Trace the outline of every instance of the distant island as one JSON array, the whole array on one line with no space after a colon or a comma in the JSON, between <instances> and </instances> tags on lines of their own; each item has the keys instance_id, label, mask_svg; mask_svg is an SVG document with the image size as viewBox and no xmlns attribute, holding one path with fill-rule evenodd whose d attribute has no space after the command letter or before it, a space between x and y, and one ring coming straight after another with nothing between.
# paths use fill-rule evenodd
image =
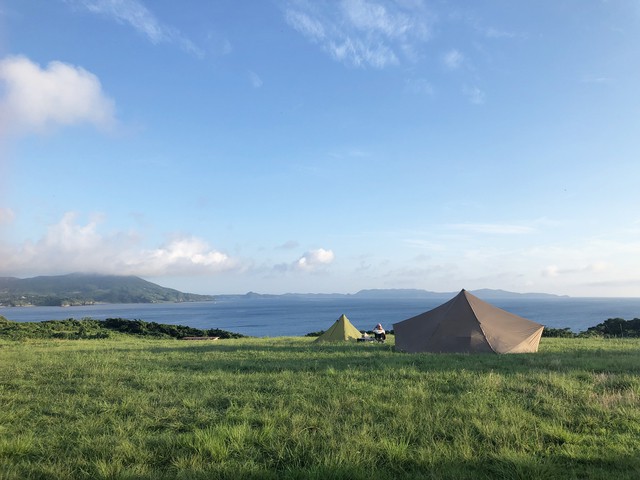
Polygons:
<instances>
[{"instance_id":1,"label":"distant island","mask_svg":"<svg viewBox=\"0 0 640 480\"><path fill-rule=\"evenodd\" d=\"M458 292L437 292L418 289L365 289L352 294L335 293L331 294L298 293L274 294L264 294L249 292L245 294L219 295L203 295L181 292L174 289L163 287L135 276L72 273L67 275L49 276L41 276L30 278L0 277L0 306L75 306L105 303L113 304L211 301L224 298L237 298L256 299L279 298L311 299L324 298L393 299L445 299L454 297ZM562 298L557 295L541 293L516 293L503 290L481 289L470 292L485 300L516 298Z\"/></svg>"},{"instance_id":2,"label":"distant island","mask_svg":"<svg viewBox=\"0 0 640 480\"><path fill-rule=\"evenodd\" d=\"M89 305L99 303L149 303L210 301L215 298L210 295L201 295L181 292L177 290L163 287L134 276L105 275L97 274L72 273L67 275L53 276L41 276L23 279L12 277L0 277L0 306L70 306Z\"/></svg>"},{"instance_id":3,"label":"distant island","mask_svg":"<svg viewBox=\"0 0 640 480\"><path fill-rule=\"evenodd\" d=\"M344 298L375 299L446 299L454 297L460 291L450 292L437 292L418 289L364 289L353 294L331 293L297 293L275 294L262 294L254 292L250 292L243 294L216 295L216 298L244 298L249 299L282 298L316 299L319 298ZM496 289L480 289L469 291L474 295L486 300L518 298L540 299L563 298L569 298L565 295L563 296L544 293L519 293Z\"/></svg>"}]
</instances>

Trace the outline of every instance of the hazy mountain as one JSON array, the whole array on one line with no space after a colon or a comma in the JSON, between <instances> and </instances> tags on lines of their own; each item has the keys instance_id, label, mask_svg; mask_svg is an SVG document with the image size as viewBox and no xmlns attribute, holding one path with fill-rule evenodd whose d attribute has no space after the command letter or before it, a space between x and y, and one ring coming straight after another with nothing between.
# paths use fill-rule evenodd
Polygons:
<instances>
[{"instance_id":1,"label":"hazy mountain","mask_svg":"<svg viewBox=\"0 0 640 480\"><path fill-rule=\"evenodd\" d=\"M451 298L460 292L438 292L416 289L371 289L369 290L362 290L356 293L355 296L365 298ZM526 298L561 298L557 295L542 293L519 293L502 290L488 289L471 290L469 292L482 299Z\"/></svg>"},{"instance_id":2,"label":"hazy mountain","mask_svg":"<svg viewBox=\"0 0 640 480\"><path fill-rule=\"evenodd\" d=\"M559 295L544 293L536 293L532 292L528 293L519 293L496 289L480 289L469 292L482 299L493 299L516 298L567 298L567 295Z\"/></svg>"},{"instance_id":3,"label":"hazy mountain","mask_svg":"<svg viewBox=\"0 0 640 480\"><path fill-rule=\"evenodd\" d=\"M163 287L134 276L126 276L75 273L61 276L42 276L23 279L12 277L0 277L0 304L7 305L83 305L97 303L149 303L203 301L213 300L213 296L184 293L177 290Z\"/></svg>"},{"instance_id":4,"label":"hazy mountain","mask_svg":"<svg viewBox=\"0 0 640 480\"><path fill-rule=\"evenodd\" d=\"M248 299L282 298L301 299L340 298L351 297L361 299L438 299L447 300L453 298L460 291L450 292L437 292L418 289L367 289L361 290L354 294L340 294L336 293L328 294L300 293L288 293L280 295L268 294L261 294L254 292L249 292L243 295L229 295L217 296L217 298L232 297L236 298L241 297ZM562 296L552 294L540 293L519 293L502 290L486 289L480 289L469 292L483 300L518 298L562 298Z\"/></svg>"},{"instance_id":5,"label":"hazy mountain","mask_svg":"<svg viewBox=\"0 0 640 480\"><path fill-rule=\"evenodd\" d=\"M449 292L436 292L418 289L364 289L366 290L361 290L354 294L355 297L362 298L385 298L395 299L410 298L439 298L452 297L456 294Z\"/></svg>"}]
</instances>

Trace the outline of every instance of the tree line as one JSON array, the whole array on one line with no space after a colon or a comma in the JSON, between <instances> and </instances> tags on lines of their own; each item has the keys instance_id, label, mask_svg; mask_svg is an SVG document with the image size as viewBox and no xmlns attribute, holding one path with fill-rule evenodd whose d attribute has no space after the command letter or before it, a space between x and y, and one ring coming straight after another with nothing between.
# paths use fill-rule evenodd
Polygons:
<instances>
[{"instance_id":1,"label":"tree line","mask_svg":"<svg viewBox=\"0 0 640 480\"><path fill-rule=\"evenodd\" d=\"M564 338L583 337L625 338L636 338L640 337L640 319L636 318L629 320L625 320L621 318L611 318L595 326L590 327L585 331L577 333L572 332L569 328L552 328L546 327L543 331L543 337L560 337Z\"/></svg>"}]
</instances>

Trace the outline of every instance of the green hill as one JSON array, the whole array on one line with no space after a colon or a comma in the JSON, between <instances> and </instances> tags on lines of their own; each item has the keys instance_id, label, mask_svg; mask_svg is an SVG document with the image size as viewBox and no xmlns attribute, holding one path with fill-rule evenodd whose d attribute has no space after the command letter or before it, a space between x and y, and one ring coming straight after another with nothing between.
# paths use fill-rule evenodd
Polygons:
<instances>
[{"instance_id":1,"label":"green hill","mask_svg":"<svg viewBox=\"0 0 640 480\"><path fill-rule=\"evenodd\" d=\"M83 305L97 303L150 303L204 301L213 300L213 296L184 293L177 290L163 287L134 276L105 275L73 273L59 276L41 276L23 279L12 277L0 277L0 305L25 306L29 305L44 306L54 306Z\"/></svg>"}]
</instances>

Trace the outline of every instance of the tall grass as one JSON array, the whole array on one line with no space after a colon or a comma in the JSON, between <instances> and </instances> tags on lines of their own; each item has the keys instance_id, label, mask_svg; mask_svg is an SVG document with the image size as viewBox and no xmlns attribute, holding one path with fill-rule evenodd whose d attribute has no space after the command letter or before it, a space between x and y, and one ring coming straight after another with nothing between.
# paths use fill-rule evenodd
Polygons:
<instances>
[{"instance_id":1,"label":"tall grass","mask_svg":"<svg viewBox=\"0 0 640 480\"><path fill-rule=\"evenodd\" d=\"M103 340L0 342L0 479L47 478L127 478L131 479L208 478L464 479L501 478L636 479L640 474L640 340L543 339L539 353L519 355L403 354L394 352L391 344L314 344L307 338L247 339L204 343L120 338Z\"/></svg>"}]
</instances>

